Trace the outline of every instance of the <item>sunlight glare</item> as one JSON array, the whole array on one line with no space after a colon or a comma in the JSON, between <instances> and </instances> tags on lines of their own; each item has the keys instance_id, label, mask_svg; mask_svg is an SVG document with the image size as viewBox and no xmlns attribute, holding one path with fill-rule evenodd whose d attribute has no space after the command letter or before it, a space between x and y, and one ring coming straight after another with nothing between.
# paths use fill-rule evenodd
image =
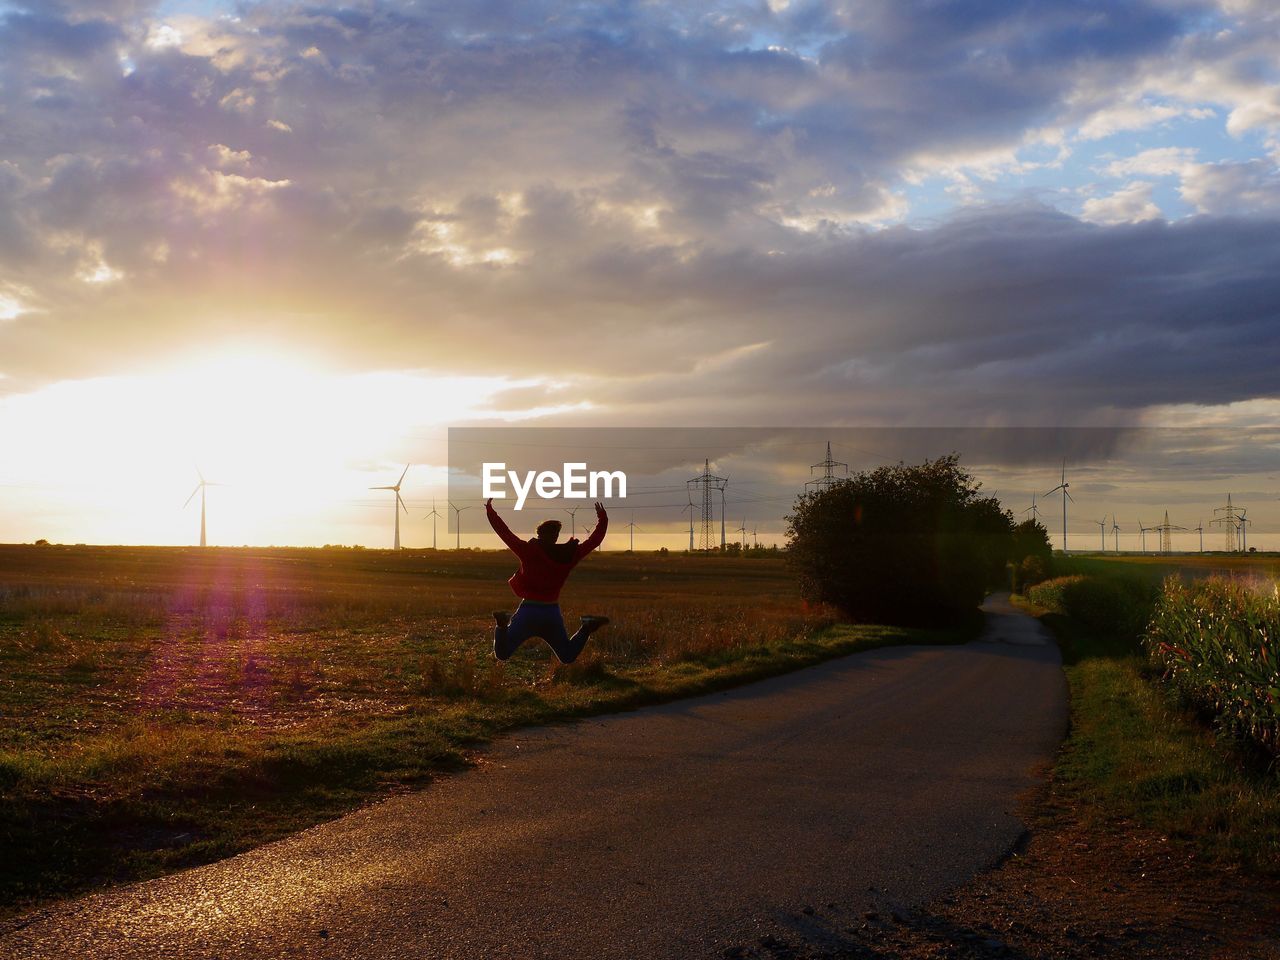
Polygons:
<instances>
[{"instance_id":1,"label":"sunlight glare","mask_svg":"<svg viewBox=\"0 0 1280 960\"><path fill-rule=\"evenodd\" d=\"M210 543L235 544L365 542L384 518L367 486L391 482L406 461L420 464L406 484L406 499L416 490L427 498L443 491L446 423L489 416L485 405L495 393L526 383L494 377L440 376L414 371L347 373L289 356L282 350L250 345L176 360L132 375L60 382L31 393L0 399L0 443L12 454L0 472L0 483L26 491L34 509L23 517L39 524L34 534L63 542L191 543L198 528L198 499L182 508L201 471L209 482L227 485L209 489ZM91 527L64 529L65 507L95 507ZM31 531L0 530L0 539L31 539Z\"/></svg>"}]
</instances>

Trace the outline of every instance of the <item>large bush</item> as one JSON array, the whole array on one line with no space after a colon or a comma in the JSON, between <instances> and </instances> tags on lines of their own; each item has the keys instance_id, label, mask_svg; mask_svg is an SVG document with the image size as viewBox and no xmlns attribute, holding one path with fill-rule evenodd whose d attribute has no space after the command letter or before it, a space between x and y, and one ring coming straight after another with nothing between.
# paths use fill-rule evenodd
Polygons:
<instances>
[{"instance_id":1,"label":"large bush","mask_svg":"<svg viewBox=\"0 0 1280 960\"><path fill-rule=\"evenodd\" d=\"M1122 638L1136 645L1150 619L1157 591L1150 581L1136 577L1071 575L1051 579L1031 587L1026 594L1033 603L1050 611L1067 616L1092 632L1105 636Z\"/></svg>"},{"instance_id":2,"label":"large bush","mask_svg":"<svg viewBox=\"0 0 1280 960\"><path fill-rule=\"evenodd\" d=\"M1148 650L1173 684L1194 703L1213 714L1220 726L1230 733L1259 745L1273 756L1280 757L1280 596L1274 583L1265 589L1255 584L1216 578L1185 584L1176 578L1168 579L1145 638Z\"/></svg>"},{"instance_id":3,"label":"large bush","mask_svg":"<svg viewBox=\"0 0 1280 960\"><path fill-rule=\"evenodd\" d=\"M858 474L829 488L801 496L788 520L789 555L805 598L831 604L854 621L889 623L937 623L978 606L988 588L1002 581L1011 546L1012 518L994 498L980 496L978 482L959 466L958 456L952 455L915 466L900 464Z\"/></svg>"},{"instance_id":4,"label":"large bush","mask_svg":"<svg viewBox=\"0 0 1280 960\"><path fill-rule=\"evenodd\" d=\"M1050 575L1052 568L1052 548L1047 529L1033 518L1019 523L1013 528L1011 541L1010 556L1014 569L1015 589L1020 590L1045 580Z\"/></svg>"}]
</instances>

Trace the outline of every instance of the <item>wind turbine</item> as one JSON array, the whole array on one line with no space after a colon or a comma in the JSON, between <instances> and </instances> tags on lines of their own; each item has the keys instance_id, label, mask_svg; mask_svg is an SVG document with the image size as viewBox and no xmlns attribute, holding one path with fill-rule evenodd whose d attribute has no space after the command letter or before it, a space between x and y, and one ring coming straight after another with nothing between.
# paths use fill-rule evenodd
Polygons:
<instances>
[{"instance_id":1,"label":"wind turbine","mask_svg":"<svg viewBox=\"0 0 1280 960\"><path fill-rule=\"evenodd\" d=\"M472 508L470 506L458 507L454 505L449 501L449 506L455 511L456 549L461 550L460 543L461 526L460 515L462 511Z\"/></svg>"},{"instance_id":2,"label":"wind turbine","mask_svg":"<svg viewBox=\"0 0 1280 960\"><path fill-rule=\"evenodd\" d=\"M1155 529L1143 527L1140 518L1138 522L1140 528L1141 538L1141 549L1143 554L1146 554L1145 541L1145 534L1148 529Z\"/></svg>"},{"instance_id":3,"label":"wind turbine","mask_svg":"<svg viewBox=\"0 0 1280 960\"><path fill-rule=\"evenodd\" d=\"M436 527L436 518L443 516L436 510L436 501L432 500L432 510L429 514L425 515L423 519L432 519L433 540L432 545L433 550L437 548Z\"/></svg>"},{"instance_id":4,"label":"wind turbine","mask_svg":"<svg viewBox=\"0 0 1280 960\"><path fill-rule=\"evenodd\" d=\"M683 513L687 510L689 513L689 551L692 555L694 551L694 524L693 517L694 505L690 499L687 507L680 512Z\"/></svg>"},{"instance_id":5,"label":"wind turbine","mask_svg":"<svg viewBox=\"0 0 1280 960\"><path fill-rule=\"evenodd\" d=\"M400 511L402 507L407 515L407 506L405 506L400 494L401 485L410 465L406 464L401 476L395 485L369 487L373 490L389 490L394 491L395 498L394 513L395 522L394 529L394 550L400 550Z\"/></svg>"},{"instance_id":6,"label":"wind turbine","mask_svg":"<svg viewBox=\"0 0 1280 960\"><path fill-rule=\"evenodd\" d=\"M746 541L747 529L745 523L746 518L744 516L741 526L734 531L736 532L740 532L742 536L741 543L742 549L746 550Z\"/></svg>"},{"instance_id":7,"label":"wind turbine","mask_svg":"<svg viewBox=\"0 0 1280 960\"><path fill-rule=\"evenodd\" d=\"M1105 540L1106 526L1105 515L1104 518L1096 522L1100 525L1101 547L1101 552L1105 552Z\"/></svg>"},{"instance_id":8,"label":"wind turbine","mask_svg":"<svg viewBox=\"0 0 1280 960\"><path fill-rule=\"evenodd\" d=\"M1246 526L1252 522L1246 516L1247 508L1241 508L1239 515L1238 536L1241 552L1248 553L1247 540L1247 533Z\"/></svg>"},{"instance_id":9,"label":"wind turbine","mask_svg":"<svg viewBox=\"0 0 1280 960\"><path fill-rule=\"evenodd\" d=\"M1064 555L1067 553L1067 506L1068 500L1074 501L1069 492L1069 484L1066 479L1065 474L1065 459L1064 457L1062 471L1062 478L1060 484L1056 487L1047 492L1044 496L1047 497L1061 489L1063 496L1063 543L1062 547Z\"/></svg>"},{"instance_id":10,"label":"wind turbine","mask_svg":"<svg viewBox=\"0 0 1280 960\"><path fill-rule=\"evenodd\" d=\"M625 526L629 528L630 534L630 543L629 552L634 553L634 534L637 527L634 521L634 514L632 515L632 521L625 525Z\"/></svg>"},{"instance_id":11,"label":"wind turbine","mask_svg":"<svg viewBox=\"0 0 1280 960\"><path fill-rule=\"evenodd\" d=\"M571 540L576 534L576 512L583 508L580 506L572 508L562 508L564 512L568 513L571 518Z\"/></svg>"},{"instance_id":12,"label":"wind turbine","mask_svg":"<svg viewBox=\"0 0 1280 960\"><path fill-rule=\"evenodd\" d=\"M1198 520L1198 524L1195 530L1199 535L1199 551L1202 555L1204 551L1203 544L1203 525L1202 518Z\"/></svg>"},{"instance_id":13,"label":"wind turbine","mask_svg":"<svg viewBox=\"0 0 1280 960\"><path fill-rule=\"evenodd\" d=\"M753 549L758 548L758 525L753 525L751 533L753 540Z\"/></svg>"},{"instance_id":14,"label":"wind turbine","mask_svg":"<svg viewBox=\"0 0 1280 960\"><path fill-rule=\"evenodd\" d=\"M721 550L724 551L726 547L726 542L725 515L726 505L725 492L727 488L728 478L726 477L720 488L722 503L721 530Z\"/></svg>"},{"instance_id":15,"label":"wind turbine","mask_svg":"<svg viewBox=\"0 0 1280 960\"><path fill-rule=\"evenodd\" d=\"M198 492L200 496L201 512L200 521L200 547L207 547L206 526L206 487L211 486L221 486L226 484L207 481L197 466L196 471L199 477L199 481L182 507L186 508Z\"/></svg>"},{"instance_id":16,"label":"wind turbine","mask_svg":"<svg viewBox=\"0 0 1280 960\"><path fill-rule=\"evenodd\" d=\"M1031 505L1030 507L1022 511L1022 514L1031 513L1033 521L1038 521L1038 517L1040 512L1036 500L1036 494L1033 490Z\"/></svg>"},{"instance_id":17,"label":"wind turbine","mask_svg":"<svg viewBox=\"0 0 1280 960\"><path fill-rule=\"evenodd\" d=\"M1120 531L1115 515L1113 514L1112 528L1115 552L1118 553L1118 535Z\"/></svg>"}]
</instances>

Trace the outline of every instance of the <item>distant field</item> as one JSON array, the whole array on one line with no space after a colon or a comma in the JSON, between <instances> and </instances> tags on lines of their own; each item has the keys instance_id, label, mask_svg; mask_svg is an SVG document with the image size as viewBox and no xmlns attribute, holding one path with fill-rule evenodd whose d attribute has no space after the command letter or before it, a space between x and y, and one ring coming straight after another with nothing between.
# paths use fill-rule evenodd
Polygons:
<instances>
[{"instance_id":1,"label":"distant field","mask_svg":"<svg viewBox=\"0 0 1280 960\"><path fill-rule=\"evenodd\" d=\"M1121 573L1140 576L1159 581L1176 572L1187 579L1196 579L1214 575L1280 577L1280 554L1272 553L1238 554L1217 553L1160 555L1156 554L1097 554L1072 554L1065 558L1055 554L1056 570L1060 568L1066 573Z\"/></svg>"},{"instance_id":2,"label":"distant field","mask_svg":"<svg viewBox=\"0 0 1280 960\"><path fill-rule=\"evenodd\" d=\"M966 640L971 635L832 625L828 612L804 607L785 564L777 559L599 554L578 568L561 601L571 625L583 613L605 613L614 620L573 667L558 667L542 643L531 644L505 666L491 658L491 610L515 606L506 583L514 558L498 552L0 546L0 832L8 852L0 861L0 908L217 858L343 812L371 797L416 784L465 762L465 750L503 728L630 706L737 683L880 643Z\"/></svg>"}]
</instances>

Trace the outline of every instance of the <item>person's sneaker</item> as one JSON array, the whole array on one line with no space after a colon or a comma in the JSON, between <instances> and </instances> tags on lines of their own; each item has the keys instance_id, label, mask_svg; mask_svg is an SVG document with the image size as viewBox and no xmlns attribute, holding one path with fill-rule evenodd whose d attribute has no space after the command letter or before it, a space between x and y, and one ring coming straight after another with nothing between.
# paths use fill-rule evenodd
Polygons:
<instances>
[{"instance_id":1,"label":"person's sneaker","mask_svg":"<svg viewBox=\"0 0 1280 960\"><path fill-rule=\"evenodd\" d=\"M580 618L581 625L583 629L587 630L588 634L593 632L606 625L610 622L609 617L601 616L585 615Z\"/></svg>"},{"instance_id":2,"label":"person's sneaker","mask_svg":"<svg viewBox=\"0 0 1280 960\"><path fill-rule=\"evenodd\" d=\"M496 627L494 634L494 656L501 661L506 661L514 654L516 646L511 643L508 636L508 628L510 620L510 615L504 611L493 611Z\"/></svg>"}]
</instances>

